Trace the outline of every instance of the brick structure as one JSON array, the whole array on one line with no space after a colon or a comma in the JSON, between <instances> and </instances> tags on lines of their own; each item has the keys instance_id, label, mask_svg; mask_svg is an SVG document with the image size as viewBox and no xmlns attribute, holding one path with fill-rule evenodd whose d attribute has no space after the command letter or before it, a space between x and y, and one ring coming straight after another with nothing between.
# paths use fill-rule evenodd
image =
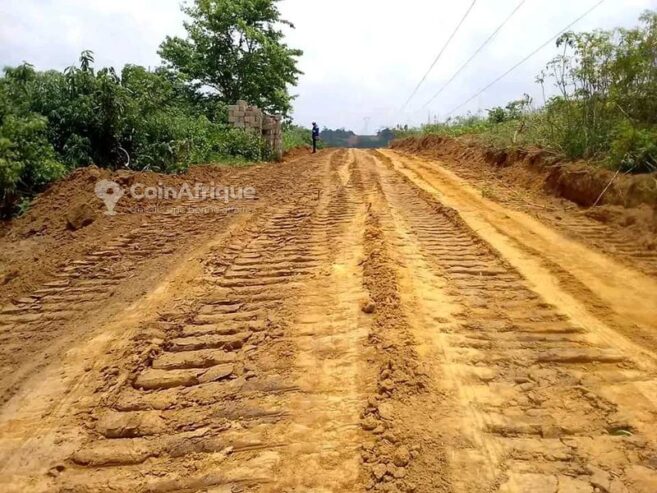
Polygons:
<instances>
[{"instance_id":1,"label":"brick structure","mask_svg":"<svg viewBox=\"0 0 657 493\"><path fill-rule=\"evenodd\" d=\"M229 123L235 127L252 131L262 136L268 144L269 148L274 159L278 160L282 159L283 150L282 133L281 117L266 114L257 107L248 105L247 102L239 100L236 105L228 105L228 111Z\"/></svg>"}]
</instances>

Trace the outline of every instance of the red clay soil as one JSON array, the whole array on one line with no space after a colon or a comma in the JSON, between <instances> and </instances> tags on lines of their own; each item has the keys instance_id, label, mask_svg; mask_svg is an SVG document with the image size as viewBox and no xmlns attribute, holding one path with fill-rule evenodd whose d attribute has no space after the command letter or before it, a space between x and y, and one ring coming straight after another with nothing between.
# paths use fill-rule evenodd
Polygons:
<instances>
[{"instance_id":1,"label":"red clay soil","mask_svg":"<svg viewBox=\"0 0 657 493\"><path fill-rule=\"evenodd\" d=\"M569 162L550 152L539 149L494 149L472 139L464 138L455 139L434 135L393 141L391 147L397 151L433 160L480 188L483 195L509 206L528 212L545 222L564 231L569 235L588 242L636 266L647 260L646 272L653 273L657 264L653 259L657 250L657 174L626 175L599 168L585 162Z\"/></svg>"},{"instance_id":2,"label":"red clay soil","mask_svg":"<svg viewBox=\"0 0 657 493\"><path fill-rule=\"evenodd\" d=\"M33 201L27 213L21 217L0 224L0 300L5 301L25 294L64 269L70 261L100 249L118 234L127 233L145 224L153 216L154 208L168 208L179 206L180 202L161 200L138 201L125 194L116 206L117 216L105 216L105 205L95 194L95 184L102 179L112 180L127 188L137 182L146 186L180 186L184 183L192 184L197 183L219 186L250 186L263 184L256 178L272 165L259 165L241 168L209 165L192 167L186 173L179 175L168 175L150 172L112 171L92 166L78 169L67 177L53 184ZM84 227L74 228L69 224L77 215L86 218ZM264 187L258 186L257 193L264 192ZM228 207L222 201L219 206Z\"/></svg>"},{"instance_id":3,"label":"red clay soil","mask_svg":"<svg viewBox=\"0 0 657 493\"><path fill-rule=\"evenodd\" d=\"M311 146L307 145L295 147L284 152L284 159L287 160L293 159L305 156L312 152Z\"/></svg>"},{"instance_id":4,"label":"red clay soil","mask_svg":"<svg viewBox=\"0 0 657 493\"><path fill-rule=\"evenodd\" d=\"M331 149L283 163L239 169L199 168L177 177L82 170L51 188L0 240L4 264L22 271L3 289L17 293L48 269L60 269L26 295L0 304L0 489L1 493L82 492L166 493L199 491L261 493L302 491L420 493L475 492L562 492L655 493L657 489L657 313L657 281L543 225L528 213L479 195L479 182L454 176L459 164L477 177L490 167L428 159L390 150ZM134 202L120 200L121 214L106 217L92 192L100 175L123 181L208 182L256 187L258 200L242 200L216 212L204 202L177 201L188 208L185 214L135 212ZM67 222L95 218L92 223L72 231ZM63 256L77 247L90 249L80 255Z\"/></svg>"},{"instance_id":5,"label":"red clay soil","mask_svg":"<svg viewBox=\"0 0 657 493\"><path fill-rule=\"evenodd\" d=\"M620 174L616 176L612 171L595 167L585 162L569 162L554 154L542 149L526 148L499 149L486 146L475 141L430 135L420 138L410 138L394 141L391 148L411 152L426 152L438 157L451 157L469 161L483 162L500 169L511 168L507 175L525 180L529 180L529 184L542 186L545 191L553 195L567 199L581 206L591 206L597 202L600 205L617 205L629 208L646 204L652 206L657 205L657 173L632 175Z\"/></svg>"}]
</instances>

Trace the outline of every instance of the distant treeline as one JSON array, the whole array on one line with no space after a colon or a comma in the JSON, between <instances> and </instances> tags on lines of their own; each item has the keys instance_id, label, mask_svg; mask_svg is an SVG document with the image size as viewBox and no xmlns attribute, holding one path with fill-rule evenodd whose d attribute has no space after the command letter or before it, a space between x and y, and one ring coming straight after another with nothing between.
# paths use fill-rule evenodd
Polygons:
<instances>
[{"instance_id":1,"label":"distant treeline","mask_svg":"<svg viewBox=\"0 0 657 493\"><path fill-rule=\"evenodd\" d=\"M325 128L321 132L320 136L324 145L328 147L366 148L373 148L386 147L394 137L394 132L387 128L378 131L376 135L356 135L353 131L342 128L334 130Z\"/></svg>"}]
</instances>

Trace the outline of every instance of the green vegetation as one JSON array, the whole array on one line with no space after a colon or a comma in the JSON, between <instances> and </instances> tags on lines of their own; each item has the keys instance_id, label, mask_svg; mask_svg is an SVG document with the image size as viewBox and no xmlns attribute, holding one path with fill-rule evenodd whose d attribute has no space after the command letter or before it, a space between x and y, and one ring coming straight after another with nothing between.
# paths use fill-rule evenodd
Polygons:
<instances>
[{"instance_id":1,"label":"green vegetation","mask_svg":"<svg viewBox=\"0 0 657 493\"><path fill-rule=\"evenodd\" d=\"M387 128L378 131L376 135L356 135L353 131L342 128L334 130L324 128L321 132L321 138L323 143L329 147L342 147L365 148L375 148L386 147L395 136L394 132Z\"/></svg>"},{"instance_id":2,"label":"green vegetation","mask_svg":"<svg viewBox=\"0 0 657 493\"><path fill-rule=\"evenodd\" d=\"M646 12L641 16L638 28L584 33L565 33L556 41L561 53L549 62L536 81L545 88L545 83L552 82L559 92L547 100L542 107L536 108L528 95L503 107L489 108L487 117L469 115L449 120L445 123L425 126L420 129L396 129L397 137L422 134L436 134L456 137L464 135L472 135L494 146L535 145L561 153L572 159L582 158L591 159L611 168L634 172L657 171L657 49L657 12Z\"/></svg>"},{"instance_id":3,"label":"green vegetation","mask_svg":"<svg viewBox=\"0 0 657 493\"><path fill-rule=\"evenodd\" d=\"M185 25L189 39L168 38L162 43L160 53L167 65L152 70L128 64L119 73L113 67L95 70L93 52L84 51L78 64L63 71L38 71L28 64L5 68L0 80L0 216L7 216L25 209L26 200L52 181L66 175L71 169L91 164L111 168L125 167L173 173L198 163L256 161L266 158L264 143L260 137L227 125L227 105L243 99L271 111L287 114L292 100L287 88L297 82L296 62L301 51L289 49L282 41L283 35L275 26L288 23L280 19L276 0L196 0L183 10L191 17Z\"/></svg>"},{"instance_id":4,"label":"green vegetation","mask_svg":"<svg viewBox=\"0 0 657 493\"><path fill-rule=\"evenodd\" d=\"M277 28L280 24L295 27L289 22L281 19L276 0L196 0L193 5L182 9L191 19L184 24L188 34L187 39L167 37L160 47L159 53L169 66L198 88L207 87L212 89L226 101L233 102L242 99L265 110L287 116L291 108L292 97L288 94L288 86L295 86L300 72L296 66L297 60L304 52L289 48L283 41L284 34Z\"/></svg>"},{"instance_id":5,"label":"green vegetation","mask_svg":"<svg viewBox=\"0 0 657 493\"><path fill-rule=\"evenodd\" d=\"M284 124L283 131L283 143L284 151L288 151L295 148L309 146L311 142L311 129L307 129L290 123L291 124Z\"/></svg>"}]
</instances>

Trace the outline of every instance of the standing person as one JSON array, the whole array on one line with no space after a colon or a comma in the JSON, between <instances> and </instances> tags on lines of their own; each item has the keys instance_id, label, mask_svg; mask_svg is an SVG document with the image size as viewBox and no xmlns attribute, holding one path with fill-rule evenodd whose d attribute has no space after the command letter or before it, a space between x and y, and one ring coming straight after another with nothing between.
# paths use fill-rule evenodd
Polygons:
<instances>
[{"instance_id":1,"label":"standing person","mask_svg":"<svg viewBox=\"0 0 657 493\"><path fill-rule=\"evenodd\" d=\"M311 152L316 153L317 151L317 142L319 139L320 131L318 126L315 121L312 124L312 135L313 151Z\"/></svg>"}]
</instances>

